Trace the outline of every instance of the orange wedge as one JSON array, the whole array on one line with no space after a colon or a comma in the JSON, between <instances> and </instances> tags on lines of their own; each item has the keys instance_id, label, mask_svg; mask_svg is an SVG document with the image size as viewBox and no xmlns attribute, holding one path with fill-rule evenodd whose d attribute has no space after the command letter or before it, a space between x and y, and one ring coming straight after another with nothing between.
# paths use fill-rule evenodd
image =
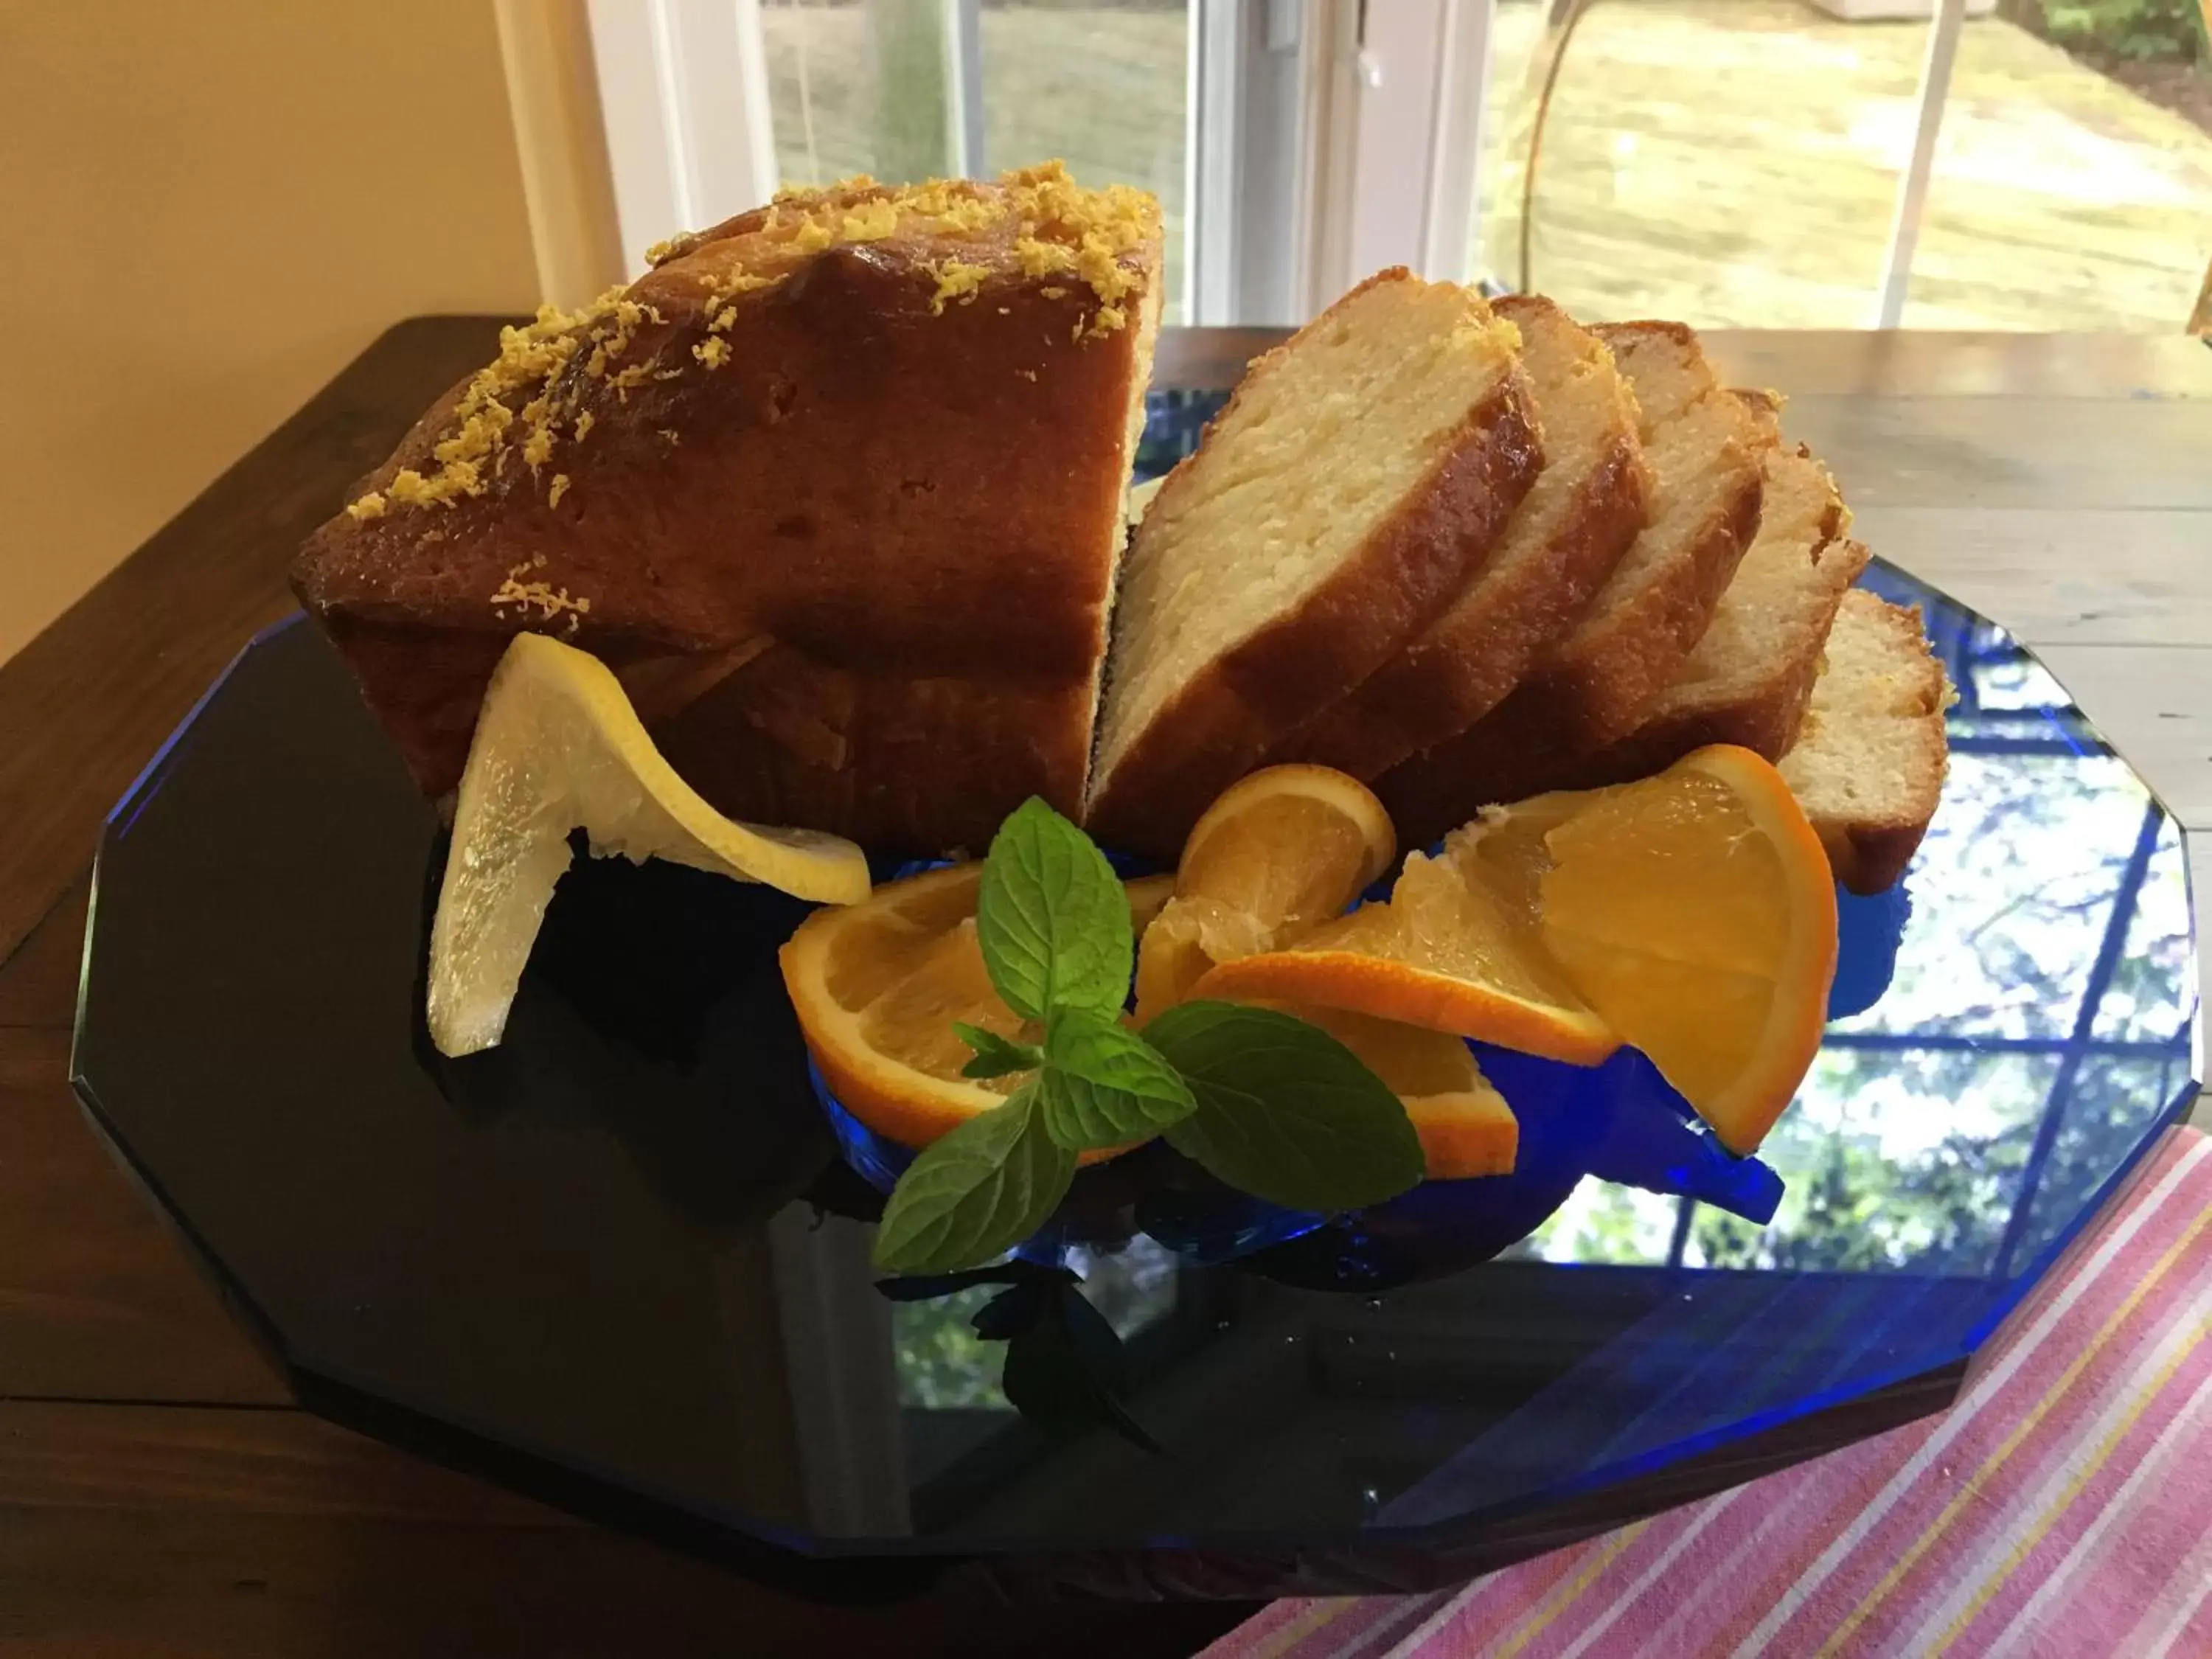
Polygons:
<instances>
[{"instance_id":1,"label":"orange wedge","mask_svg":"<svg viewBox=\"0 0 2212 1659\"><path fill-rule=\"evenodd\" d=\"M1540 939L1583 999L1630 1043L1643 1050L1733 1152L1752 1152L1795 1095L1820 1044L1837 954L1837 912L1832 876L1816 835L1776 769L1749 750L1720 745L1697 751L1656 777L1598 792L1542 836L1550 866L1538 874ZM1474 829L1478 854L1486 825Z\"/></svg>"},{"instance_id":2,"label":"orange wedge","mask_svg":"<svg viewBox=\"0 0 2212 1659\"><path fill-rule=\"evenodd\" d=\"M1197 996L1328 1006L1485 1041L1570 1063L1595 1065L1620 1047L1620 1036L1577 993L1537 939L1533 927L1493 890L1466 844L1454 841L1437 857L1410 854L1388 901L1370 904L1315 929L1290 947L1224 963L1205 974L1194 988Z\"/></svg>"},{"instance_id":3,"label":"orange wedge","mask_svg":"<svg viewBox=\"0 0 2212 1659\"><path fill-rule=\"evenodd\" d=\"M1833 881L1815 835L1776 769L1748 750L1720 745L1697 751L1654 778L1588 792L1554 793L1492 811L1448 838L1436 858L1412 854L1389 898L1317 929L1290 948L1222 964L1202 977L1196 995L1324 1006L1468 1036L1555 1060L1594 1064L1624 1041L1643 1050L1733 1152L1753 1152L1793 1097L1819 1047L1838 945Z\"/></svg>"},{"instance_id":4,"label":"orange wedge","mask_svg":"<svg viewBox=\"0 0 2212 1659\"><path fill-rule=\"evenodd\" d=\"M1136 975L1137 1012L1140 1024L1186 998L1202 976L1221 963L1281 948L1334 917L1389 866L1395 854L1395 836L1387 812L1369 789L1346 774L1319 766L1292 764L1264 769L1224 791L1188 836L1174 884L1174 896L1141 935Z\"/></svg>"},{"instance_id":5,"label":"orange wedge","mask_svg":"<svg viewBox=\"0 0 2212 1659\"><path fill-rule=\"evenodd\" d=\"M891 1140L912 1147L924 1146L975 1114L1001 1104L1023 1079L1018 1074L979 1080L960 1075L972 1053L951 1028L955 1020L981 1027L1015 1042L1040 1042L1042 1025L1021 1019L1002 1001L991 984L977 939L975 917L982 865L967 862L884 884L860 904L815 911L781 949L782 974L810 1052L831 1092L860 1121ZM1128 884L1133 925L1148 922L1170 896L1173 878L1160 877ZM1086 1152L1085 1163L1107 1155Z\"/></svg>"},{"instance_id":6,"label":"orange wedge","mask_svg":"<svg viewBox=\"0 0 2212 1659\"><path fill-rule=\"evenodd\" d=\"M1339 1009L1295 1006L1285 1010L1329 1031L1354 1053L1400 1097L1421 1142L1429 1179L1455 1179L1510 1173L1516 1165L1518 1124L1507 1103L1485 1077L1464 1040L1443 1033Z\"/></svg>"}]
</instances>

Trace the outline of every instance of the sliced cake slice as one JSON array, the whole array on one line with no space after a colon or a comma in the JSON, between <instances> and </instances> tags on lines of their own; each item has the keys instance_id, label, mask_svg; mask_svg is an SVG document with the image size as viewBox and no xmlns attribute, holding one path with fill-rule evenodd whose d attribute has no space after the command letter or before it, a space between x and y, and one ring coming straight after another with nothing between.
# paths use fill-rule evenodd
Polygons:
<instances>
[{"instance_id":1,"label":"sliced cake slice","mask_svg":"<svg viewBox=\"0 0 2212 1659\"><path fill-rule=\"evenodd\" d=\"M1390 270L1366 281L1252 367L1235 395L1149 506L1125 560L1094 765L1088 824L1105 844L1171 859L1204 808L1289 733L1350 690L1432 622L1489 553L1540 468L1540 446L1513 330L1474 291Z\"/></svg>"},{"instance_id":2,"label":"sliced cake slice","mask_svg":"<svg viewBox=\"0 0 2212 1659\"><path fill-rule=\"evenodd\" d=\"M1830 473L1801 446L1766 452L1760 530L1677 680L1660 696L1649 719L1626 738L1586 756L1558 753L1549 769L1532 762L1520 784L1523 793L1600 786L1654 775L1692 750L1712 744L1736 744L1776 761L1795 743L1829 631L1842 599L1869 560L1867 548L1844 537L1848 517ZM1407 836L1430 840L1454 825L1401 824Z\"/></svg>"},{"instance_id":3,"label":"sliced cake slice","mask_svg":"<svg viewBox=\"0 0 2212 1659\"><path fill-rule=\"evenodd\" d=\"M1637 405L1605 343L1546 298L1530 295L1497 300L1493 309L1520 330L1522 358L1543 432L1544 466L1497 547L1442 617L1352 692L1276 750L1274 758L1322 763L1370 779L1414 752L1474 724L1504 698L1547 647L1572 629L1644 526L1649 481L1638 438Z\"/></svg>"},{"instance_id":4,"label":"sliced cake slice","mask_svg":"<svg viewBox=\"0 0 2212 1659\"><path fill-rule=\"evenodd\" d=\"M1847 518L1827 471L1802 447L1770 452L1766 459L1761 530L1679 678L1659 698L1650 718L1634 733L1574 766L1579 786L1646 776L1697 748L1716 743L1738 744L1775 761L1794 743L1821 660L1821 650L1844 594L1869 562L1869 550L1841 534Z\"/></svg>"},{"instance_id":5,"label":"sliced cake slice","mask_svg":"<svg viewBox=\"0 0 2212 1659\"><path fill-rule=\"evenodd\" d=\"M1948 765L1945 713L1954 695L1929 645L1918 609L1895 606L1862 589L1844 595L1796 742L1778 766L1824 844L1839 880L1854 892L1875 893L1893 885L1909 864L1937 809Z\"/></svg>"},{"instance_id":6,"label":"sliced cake slice","mask_svg":"<svg viewBox=\"0 0 2212 1659\"><path fill-rule=\"evenodd\" d=\"M1652 482L1646 526L1607 578L1580 621L1486 717L1400 763L1372 781L1410 845L1422 839L1413 825L1456 826L1486 804L1521 798L1557 769L1561 755L1585 755L1625 738L1649 716L1696 646L1759 525L1763 453L1774 439L1771 419L1717 384L1693 331L1675 323L1644 322L1598 328L1629 380L1639 408L1639 437Z\"/></svg>"}]
</instances>

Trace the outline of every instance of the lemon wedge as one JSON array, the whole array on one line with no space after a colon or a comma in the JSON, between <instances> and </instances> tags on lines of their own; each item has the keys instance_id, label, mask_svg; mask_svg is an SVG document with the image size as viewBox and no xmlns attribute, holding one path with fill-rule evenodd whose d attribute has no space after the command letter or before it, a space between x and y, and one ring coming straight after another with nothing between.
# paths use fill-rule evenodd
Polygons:
<instances>
[{"instance_id":1,"label":"lemon wedge","mask_svg":"<svg viewBox=\"0 0 2212 1659\"><path fill-rule=\"evenodd\" d=\"M543 635L520 634L505 650L488 687L459 789L453 830L432 931L427 1000L429 1030L440 1052L458 1057L496 1045L555 885L570 864L569 833L582 827L595 856L656 857L740 880L760 882L807 900L845 905L868 896L870 880L862 849L845 838L800 830L759 828L724 818L682 780L655 748L613 673L592 655Z\"/></svg>"}]
</instances>

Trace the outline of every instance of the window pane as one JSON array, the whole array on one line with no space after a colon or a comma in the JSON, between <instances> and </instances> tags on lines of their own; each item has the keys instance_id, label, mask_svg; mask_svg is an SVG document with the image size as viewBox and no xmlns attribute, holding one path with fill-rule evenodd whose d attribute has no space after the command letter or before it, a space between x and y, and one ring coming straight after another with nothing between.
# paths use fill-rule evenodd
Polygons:
<instances>
[{"instance_id":1,"label":"window pane","mask_svg":"<svg viewBox=\"0 0 2212 1659\"><path fill-rule=\"evenodd\" d=\"M1905 325L1930 327L2180 331L2212 261L2212 64L2207 64L2198 0L2004 0L2003 15L1969 20L1964 27L1908 291Z\"/></svg>"},{"instance_id":2,"label":"window pane","mask_svg":"<svg viewBox=\"0 0 2212 1659\"><path fill-rule=\"evenodd\" d=\"M1925 21L1845 22L1794 0L1655 0L1589 5L1568 41L1553 91L1537 164L1527 281L1521 268L1522 196L1538 86L1529 83L1546 9L1530 0L1502 0L1480 185L1476 270L1507 287L1546 292L1590 321L1659 315L1701 325L1861 327L1870 319L1899 174L1910 150L1915 94L1929 32Z\"/></svg>"},{"instance_id":3,"label":"window pane","mask_svg":"<svg viewBox=\"0 0 2212 1659\"><path fill-rule=\"evenodd\" d=\"M1083 184L1133 183L1160 196L1166 220L1167 319L1180 314L1189 0L1100 0L1081 6L1045 0L998 0L980 8L982 155L969 158L969 170L979 176L1059 157ZM785 184L820 185L860 172L896 180L953 171L959 149L951 122L955 90L950 6L939 0L876 0L840 4L772 0L763 7L775 143Z\"/></svg>"},{"instance_id":4,"label":"window pane","mask_svg":"<svg viewBox=\"0 0 2212 1659\"><path fill-rule=\"evenodd\" d=\"M991 172L1059 156L1086 185L1124 182L1150 190L1160 198L1165 219L1166 320L1178 321L1182 291L1188 37L1188 0L1108 0L1079 7L1036 0L986 0L981 19L986 167Z\"/></svg>"},{"instance_id":5,"label":"window pane","mask_svg":"<svg viewBox=\"0 0 2212 1659\"><path fill-rule=\"evenodd\" d=\"M1480 188L1477 270L1504 286L1547 291L1592 319L1654 313L1709 325L1859 327L1870 324L1899 179L1912 152L1930 0L1658 0L1589 5L1567 41L1541 136L1524 274L1522 199L1541 80L1546 7L1531 0L1501 0ZM1908 327L2180 330L2212 264L2212 64L2195 0L1968 0L1908 290ZM1834 17L1827 10L1920 14L1899 17Z\"/></svg>"},{"instance_id":6,"label":"window pane","mask_svg":"<svg viewBox=\"0 0 2212 1659\"><path fill-rule=\"evenodd\" d=\"M795 0L779 0L761 8L769 64L772 120L781 181L787 185L822 185L859 173L872 172L877 163L873 115L877 101L877 76L872 55L867 9L857 4L798 4Z\"/></svg>"}]
</instances>

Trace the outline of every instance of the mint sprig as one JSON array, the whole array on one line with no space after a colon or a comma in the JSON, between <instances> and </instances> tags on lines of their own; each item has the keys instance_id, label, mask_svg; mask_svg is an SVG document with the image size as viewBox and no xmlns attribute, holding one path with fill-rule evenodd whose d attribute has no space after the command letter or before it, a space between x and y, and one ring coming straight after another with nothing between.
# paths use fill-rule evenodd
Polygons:
<instances>
[{"instance_id":1,"label":"mint sprig","mask_svg":"<svg viewBox=\"0 0 2212 1659\"><path fill-rule=\"evenodd\" d=\"M1012 1042L989 1030L955 1020L951 1026L957 1036L974 1051L973 1057L963 1066L961 1075L969 1079L985 1079L1033 1069L1044 1063L1042 1052L1033 1045Z\"/></svg>"},{"instance_id":2,"label":"mint sprig","mask_svg":"<svg viewBox=\"0 0 2212 1659\"><path fill-rule=\"evenodd\" d=\"M1226 1183L1267 1201L1297 1210L1329 1211L1378 1203L1418 1183L1425 1174L1425 1156L1401 1102L1351 1049L1321 1028L1279 1011L1203 1000L1170 1007L1147 1025L1145 1036L1179 1073L1196 1099L1196 1110L1164 1131L1170 1144Z\"/></svg>"},{"instance_id":3,"label":"mint sprig","mask_svg":"<svg viewBox=\"0 0 2212 1659\"><path fill-rule=\"evenodd\" d=\"M1151 1044L1108 1016L1084 1008L1055 1009L1048 1023L1040 1098L1048 1130L1058 1142L1078 1151L1108 1148L1149 1139L1192 1114L1197 1105L1191 1091L1175 1069Z\"/></svg>"},{"instance_id":4,"label":"mint sprig","mask_svg":"<svg viewBox=\"0 0 2212 1659\"><path fill-rule=\"evenodd\" d=\"M1041 799L1032 797L1005 820L991 844L980 887L976 920L981 946L993 985L1010 1008L1027 1019L1042 1019L1054 1008L1080 1006L1111 1013L1126 1003L1133 969L1133 943L1126 892L1101 852L1087 836Z\"/></svg>"},{"instance_id":5,"label":"mint sprig","mask_svg":"<svg viewBox=\"0 0 2212 1659\"><path fill-rule=\"evenodd\" d=\"M872 1254L878 1267L901 1273L944 1273L990 1261L1039 1230L1065 1196L1075 1170L1075 1156L1046 1133L1033 1085L1024 1085L1004 1106L984 1112L957 1127L921 1151L895 1186L880 1223Z\"/></svg>"},{"instance_id":6,"label":"mint sprig","mask_svg":"<svg viewBox=\"0 0 2212 1659\"><path fill-rule=\"evenodd\" d=\"M974 1052L962 1075L981 1079L1031 1073L1004 1104L978 1114L921 1152L893 1189L873 1247L878 1266L900 1273L943 1273L988 1262L1042 1227L1066 1192L1080 1153L1160 1136L1233 1187L1287 1207L1331 1212L1376 1203L1419 1182L1425 1170L1419 1144L1398 1097L1340 1041L1287 1013L1217 1002L1188 1003L1165 1012L1139 1035L1121 1024L1135 950L1127 893L1102 853L1079 828L1034 797L1007 818L993 842L978 890L977 935L992 985L1014 1013L1044 1026L1041 1046L956 1021L953 1030Z\"/></svg>"}]
</instances>

